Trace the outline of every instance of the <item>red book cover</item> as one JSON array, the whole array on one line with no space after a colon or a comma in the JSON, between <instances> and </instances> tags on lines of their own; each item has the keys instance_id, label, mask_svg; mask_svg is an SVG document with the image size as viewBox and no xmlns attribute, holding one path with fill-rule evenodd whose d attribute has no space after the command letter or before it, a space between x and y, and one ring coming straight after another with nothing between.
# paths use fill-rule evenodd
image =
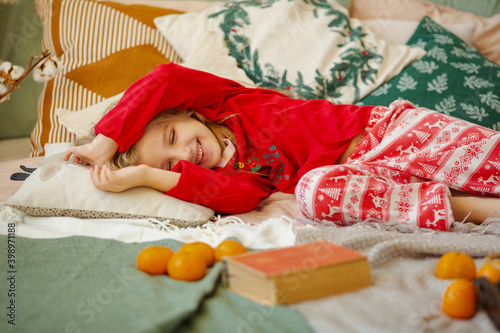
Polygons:
<instances>
[{"instance_id":1,"label":"red book cover","mask_svg":"<svg viewBox=\"0 0 500 333\"><path fill-rule=\"evenodd\" d=\"M301 245L278 249L250 253L232 257L231 260L242 264L256 271L260 274L266 276L273 276L290 273L302 270L309 270L342 263L366 258L362 253L325 241L302 244Z\"/></svg>"}]
</instances>

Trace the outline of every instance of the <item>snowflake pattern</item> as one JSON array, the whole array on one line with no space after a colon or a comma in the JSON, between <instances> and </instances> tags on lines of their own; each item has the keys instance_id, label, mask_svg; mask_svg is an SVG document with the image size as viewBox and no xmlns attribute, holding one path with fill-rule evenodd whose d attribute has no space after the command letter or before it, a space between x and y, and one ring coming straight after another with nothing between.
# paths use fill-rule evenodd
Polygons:
<instances>
[{"instance_id":1,"label":"snowflake pattern","mask_svg":"<svg viewBox=\"0 0 500 333\"><path fill-rule=\"evenodd\" d=\"M395 159L382 157L397 151L400 141L385 142L384 151L374 160L368 160L361 164L356 164L357 159L351 164L339 167L349 179L349 183L345 185L348 191L341 191L346 201L337 217L332 215L333 209L337 208L338 202L328 202L320 212L326 216L332 216L329 220L348 225L358 222L362 219L368 219L388 222L389 218L396 217L399 223L417 225L434 229L444 230L448 229L450 216L437 216L435 211L446 211L449 204L448 200L443 200L444 191L434 192L436 182L480 193L486 193L496 187L500 178L500 147L494 144L498 138L498 134L491 130L433 112L429 113L424 109L410 110L400 119L393 116L400 111L399 106L395 106L391 115L378 117L379 121L371 126L365 136L373 135L382 127L382 123L388 124L389 133L383 133L384 137L376 137L382 141L392 135L396 138L409 137L420 138L425 131L436 138L442 138L450 144L436 145L436 140L428 140L407 159L411 163L395 163ZM403 121L408 123L407 128L402 130L393 123ZM438 121L443 122L439 126L431 127ZM469 175L472 171L476 174L472 179ZM438 181L430 184L428 180Z\"/></svg>"},{"instance_id":2,"label":"snowflake pattern","mask_svg":"<svg viewBox=\"0 0 500 333\"><path fill-rule=\"evenodd\" d=\"M358 196L359 195L355 195L351 197L351 202L355 204L357 204L360 200Z\"/></svg>"}]
</instances>

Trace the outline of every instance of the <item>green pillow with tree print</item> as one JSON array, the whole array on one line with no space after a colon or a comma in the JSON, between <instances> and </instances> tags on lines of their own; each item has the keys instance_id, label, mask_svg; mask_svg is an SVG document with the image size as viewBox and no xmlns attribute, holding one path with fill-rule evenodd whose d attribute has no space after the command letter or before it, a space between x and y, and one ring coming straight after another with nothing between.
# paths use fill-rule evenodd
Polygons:
<instances>
[{"instance_id":1,"label":"green pillow with tree print","mask_svg":"<svg viewBox=\"0 0 500 333\"><path fill-rule=\"evenodd\" d=\"M457 37L426 16L420 24L407 44L411 46L419 46L427 51L427 55L405 68L400 74L384 84L360 102L365 105L389 105L394 99L406 99L419 106L428 108L496 130L500 130L500 66L488 60L474 48Z\"/></svg>"}]
</instances>

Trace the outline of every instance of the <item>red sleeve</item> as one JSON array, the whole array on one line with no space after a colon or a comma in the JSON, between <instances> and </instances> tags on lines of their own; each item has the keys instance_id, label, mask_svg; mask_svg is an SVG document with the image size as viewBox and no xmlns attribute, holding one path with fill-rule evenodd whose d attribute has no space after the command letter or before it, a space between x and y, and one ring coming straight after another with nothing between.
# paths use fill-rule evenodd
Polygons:
<instances>
[{"instance_id":1,"label":"red sleeve","mask_svg":"<svg viewBox=\"0 0 500 333\"><path fill-rule=\"evenodd\" d=\"M217 119L225 89L233 87L242 87L238 83L204 72L195 70L170 63L157 66L153 71L130 86L117 105L105 115L95 127L95 133L104 135L111 138L118 143L120 152L124 151L134 144L142 135L146 126L155 115L162 111L174 108L182 110L193 110L201 113L209 120Z\"/></svg>"},{"instance_id":2,"label":"red sleeve","mask_svg":"<svg viewBox=\"0 0 500 333\"><path fill-rule=\"evenodd\" d=\"M186 161L181 161L175 165L172 171L180 172L181 176L177 185L172 189L165 193L176 198L202 205L220 212L230 214L235 214L247 212L253 210L263 199L267 197L276 190L269 181L256 175L251 173L221 168L217 168L216 171L200 167Z\"/></svg>"}]
</instances>

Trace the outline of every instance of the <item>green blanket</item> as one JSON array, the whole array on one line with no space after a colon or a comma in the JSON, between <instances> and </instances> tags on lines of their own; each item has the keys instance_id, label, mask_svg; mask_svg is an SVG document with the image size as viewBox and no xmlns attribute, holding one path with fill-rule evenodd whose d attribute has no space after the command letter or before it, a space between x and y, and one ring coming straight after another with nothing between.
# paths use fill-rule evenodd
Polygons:
<instances>
[{"instance_id":1,"label":"green blanket","mask_svg":"<svg viewBox=\"0 0 500 333\"><path fill-rule=\"evenodd\" d=\"M265 307L248 300L225 289L220 280L221 263L217 264L209 270L205 278L198 282L185 282L172 280L167 276L150 276L136 269L135 259L139 251L149 245L165 245L176 251L183 243L171 240L130 244L112 240L83 237L72 237L56 239L32 239L17 237L9 239L4 235L0 236L2 259L0 304L2 308L1 332L214 332L312 332L302 314L286 306Z\"/></svg>"}]
</instances>

